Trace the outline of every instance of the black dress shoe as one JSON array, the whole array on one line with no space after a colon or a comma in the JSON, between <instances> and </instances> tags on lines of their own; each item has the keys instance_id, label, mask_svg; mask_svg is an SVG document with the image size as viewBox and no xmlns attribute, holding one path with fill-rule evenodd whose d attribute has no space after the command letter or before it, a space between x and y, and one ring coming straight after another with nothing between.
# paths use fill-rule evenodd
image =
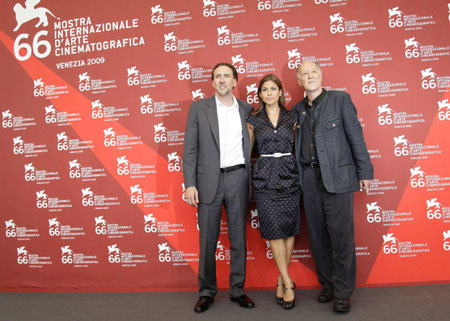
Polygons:
<instances>
[{"instance_id":1,"label":"black dress shoe","mask_svg":"<svg viewBox=\"0 0 450 321\"><path fill-rule=\"evenodd\" d=\"M195 312L200 313L205 311L210 307L208 306L214 302L214 298L207 296L201 296L197 302L196 303L194 309Z\"/></svg>"},{"instance_id":2,"label":"black dress shoe","mask_svg":"<svg viewBox=\"0 0 450 321\"><path fill-rule=\"evenodd\" d=\"M243 293L243 295L236 297L230 297L230 300L239 304L240 307L248 308L252 308L255 307L255 303L249 298L245 295Z\"/></svg>"},{"instance_id":3,"label":"black dress shoe","mask_svg":"<svg viewBox=\"0 0 450 321\"><path fill-rule=\"evenodd\" d=\"M334 302L334 311L337 312L342 313L349 312L351 307L350 300L349 298L337 297L336 298Z\"/></svg>"},{"instance_id":4,"label":"black dress shoe","mask_svg":"<svg viewBox=\"0 0 450 321\"><path fill-rule=\"evenodd\" d=\"M320 292L317 299L319 303L328 303L334 300L334 292L333 288L325 287L320 291Z\"/></svg>"}]
</instances>

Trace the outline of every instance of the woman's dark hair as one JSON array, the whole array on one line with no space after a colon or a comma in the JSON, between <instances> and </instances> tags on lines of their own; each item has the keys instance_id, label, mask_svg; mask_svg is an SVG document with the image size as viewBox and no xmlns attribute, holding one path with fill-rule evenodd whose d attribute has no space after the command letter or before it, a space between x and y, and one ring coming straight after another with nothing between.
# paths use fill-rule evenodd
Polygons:
<instances>
[{"instance_id":1,"label":"woman's dark hair","mask_svg":"<svg viewBox=\"0 0 450 321\"><path fill-rule=\"evenodd\" d=\"M269 81L273 81L277 86L281 92L281 96L279 97L278 104L281 109L286 109L285 104L284 92L281 81L276 75L272 74L268 74L262 78L259 83L258 88L259 105L257 109L250 114L256 114L262 111L265 107L265 103L262 101L260 93L265 82Z\"/></svg>"}]
</instances>

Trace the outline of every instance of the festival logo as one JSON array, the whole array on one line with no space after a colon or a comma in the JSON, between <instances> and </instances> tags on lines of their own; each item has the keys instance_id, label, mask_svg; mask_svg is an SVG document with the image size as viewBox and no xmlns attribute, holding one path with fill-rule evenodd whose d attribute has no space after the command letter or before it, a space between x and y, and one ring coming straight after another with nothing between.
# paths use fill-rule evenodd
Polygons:
<instances>
[{"instance_id":1,"label":"festival logo","mask_svg":"<svg viewBox=\"0 0 450 321\"><path fill-rule=\"evenodd\" d=\"M387 255L397 255L401 258L417 257L418 255L425 254L429 253L430 251L428 243L424 242L415 243L414 241L400 241L396 236L395 238L394 233L389 233L382 236L383 238L383 253Z\"/></svg>"},{"instance_id":2,"label":"festival logo","mask_svg":"<svg viewBox=\"0 0 450 321\"><path fill-rule=\"evenodd\" d=\"M25 169L25 181L35 181L36 179L36 169L33 165L33 163L29 163L24 165Z\"/></svg>"},{"instance_id":3,"label":"festival logo","mask_svg":"<svg viewBox=\"0 0 450 321\"><path fill-rule=\"evenodd\" d=\"M182 163L181 158L178 154L177 156L177 152L171 152L173 153L167 154L168 160L168 168L169 172L180 172L182 167Z\"/></svg>"},{"instance_id":4,"label":"festival logo","mask_svg":"<svg viewBox=\"0 0 450 321\"><path fill-rule=\"evenodd\" d=\"M450 251L450 230L443 232L443 247L444 251ZM450 5L449 3L449 7L450 9ZM449 19L450 21L450 16Z\"/></svg>"},{"instance_id":5,"label":"festival logo","mask_svg":"<svg viewBox=\"0 0 450 321\"><path fill-rule=\"evenodd\" d=\"M162 124L164 123L161 123L154 125L154 140L156 143L165 142L167 141L167 136L166 131L167 133L167 128Z\"/></svg>"},{"instance_id":6,"label":"festival logo","mask_svg":"<svg viewBox=\"0 0 450 321\"><path fill-rule=\"evenodd\" d=\"M120 225L116 223L111 223L106 220L102 214L101 216L99 216L95 217L95 233L98 235L106 235L109 237L107 238L112 238L116 239L118 238L122 238L126 235L130 235L134 233L131 226L129 225Z\"/></svg>"},{"instance_id":7,"label":"festival logo","mask_svg":"<svg viewBox=\"0 0 450 321\"><path fill-rule=\"evenodd\" d=\"M45 122L48 124L57 122L57 112L53 104L48 106L45 106Z\"/></svg>"},{"instance_id":8,"label":"festival logo","mask_svg":"<svg viewBox=\"0 0 450 321\"><path fill-rule=\"evenodd\" d=\"M121 251L117 246L117 244L112 244L114 245L108 245L108 262L112 264L117 263L121 263Z\"/></svg>"},{"instance_id":9,"label":"festival logo","mask_svg":"<svg viewBox=\"0 0 450 321\"><path fill-rule=\"evenodd\" d=\"M330 32L333 34L339 33L343 33L344 31L344 18L339 14L341 13L336 13L334 14L329 16L330 20Z\"/></svg>"},{"instance_id":10,"label":"festival logo","mask_svg":"<svg viewBox=\"0 0 450 321\"><path fill-rule=\"evenodd\" d=\"M7 238L14 237L16 237L17 236L16 225L13 221L13 219L12 219L5 221L5 234Z\"/></svg>"},{"instance_id":11,"label":"festival logo","mask_svg":"<svg viewBox=\"0 0 450 321\"><path fill-rule=\"evenodd\" d=\"M29 253L25 248L25 246L24 246L17 248L17 263L20 264L29 264Z\"/></svg>"},{"instance_id":12,"label":"festival logo","mask_svg":"<svg viewBox=\"0 0 450 321\"><path fill-rule=\"evenodd\" d=\"M182 191L182 200L185 201L186 201L185 188L185 184L183 183L181 183ZM197 224L198 226L198 223Z\"/></svg>"},{"instance_id":13,"label":"festival logo","mask_svg":"<svg viewBox=\"0 0 450 321\"><path fill-rule=\"evenodd\" d=\"M250 104L258 104L259 102L258 90L256 82L251 84L246 86L247 96L247 97L246 101Z\"/></svg>"},{"instance_id":14,"label":"festival logo","mask_svg":"<svg viewBox=\"0 0 450 321\"><path fill-rule=\"evenodd\" d=\"M259 221L257 209L252 209L254 210L250 210L251 217L250 220L250 226L254 229L258 229L259 227Z\"/></svg>"},{"instance_id":15,"label":"festival logo","mask_svg":"<svg viewBox=\"0 0 450 321\"><path fill-rule=\"evenodd\" d=\"M28 40L30 38L30 34L26 33L19 34L16 38L14 44L14 53L16 58L20 61L25 61L29 59L33 53L38 58L46 58L50 53L52 48L50 42L44 38L48 35L48 30L39 30L38 32L31 36L32 41ZM53 17L51 19L59 19L48 9L44 7L35 7L39 4L40 0L25 0L25 7L19 2L15 4L13 8L17 24L13 31L16 32L26 23L37 18L39 23L35 24L35 28L46 28L49 24L49 17Z\"/></svg>"},{"instance_id":16,"label":"festival logo","mask_svg":"<svg viewBox=\"0 0 450 321\"><path fill-rule=\"evenodd\" d=\"M104 195L100 195L94 194L94 193L91 189L91 187L81 188L82 198L81 202L83 206L86 207L91 206L95 206L95 210L102 210L109 209L111 205L112 206L116 206L120 205L120 202L118 201L118 197L108 197Z\"/></svg>"},{"instance_id":17,"label":"festival logo","mask_svg":"<svg viewBox=\"0 0 450 321\"><path fill-rule=\"evenodd\" d=\"M370 203L366 203L366 207L367 211L366 219L369 224L378 223L382 222L384 226L398 226L402 224L402 223L413 222L414 218L411 211L402 212L398 212L392 209L384 209L376 202L372 202Z\"/></svg>"},{"instance_id":18,"label":"festival logo","mask_svg":"<svg viewBox=\"0 0 450 321\"><path fill-rule=\"evenodd\" d=\"M432 71L432 68L427 68L423 70L421 70L421 78L422 80L421 85L424 90L431 89L435 89L437 86L436 77L436 73Z\"/></svg>"},{"instance_id":19,"label":"festival logo","mask_svg":"<svg viewBox=\"0 0 450 321\"><path fill-rule=\"evenodd\" d=\"M398 240L394 235L394 233L388 233L390 234L383 235L383 252L388 255L389 254L394 254L398 253Z\"/></svg>"},{"instance_id":20,"label":"festival logo","mask_svg":"<svg viewBox=\"0 0 450 321\"><path fill-rule=\"evenodd\" d=\"M79 77L79 87L78 87L81 92L86 91L90 91L91 89L91 78L86 71L83 73L78 75Z\"/></svg>"},{"instance_id":21,"label":"festival logo","mask_svg":"<svg viewBox=\"0 0 450 321\"><path fill-rule=\"evenodd\" d=\"M92 189L90 187L86 187L81 190L82 196L82 205L85 207L90 206L94 206L94 192L90 190Z\"/></svg>"},{"instance_id":22,"label":"festival logo","mask_svg":"<svg viewBox=\"0 0 450 321\"><path fill-rule=\"evenodd\" d=\"M59 151L68 150L69 148L69 139L65 132L62 132L57 134L57 150Z\"/></svg>"},{"instance_id":23,"label":"festival logo","mask_svg":"<svg viewBox=\"0 0 450 321\"><path fill-rule=\"evenodd\" d=\"M140 96L140 110L141 114L149 114L153 113L153 99L149 96L151 95L147 94L143 96Z\"/></svg>"},{"instance_id":24,"label":"festival logo","mask_svg":"<svg viewBox=\"0 0 450 321\"><path fill-rule=\"evenodd\" d=\"M154 24L158 24L163 23L164 19L163 18L163 14L164 10L161 7L159 3L158 5L152 6L151 9L151 23Z\"/></svg>"},{"instance_id":25,"label":"festival logo","mask_svg":"<svg viewBox=\"0 0 450 321\"><path fill-rule=\"evenodd\" d=\"M9 109L5 111L2 111L2 127L5 128L9 128L13 127L13 116Z\"/></svg>"},{"instance_id":26,"label":"festival logo","mask_svg":"<svg viewBox=\"0 0 450 321\"><path fill-rule=\"evenodd\" d=\"M410 186L413 188L421 188L425 187L425 176L424 178L425 173L421 168L421 166L416 166L418 167L411 168L410 171Z\"/></svg>"},{"instance_id":27,"label":"festival logo","mask_svg":"<svg viewBox=\"0 0 450 321\"><path fill-rule=\"evenodd\" d=\"M377 223L381 222L382 219L381 214L381 208L378 204L377 206L377 202L366 203L367 213L367 214L366 218L368 223Z\"/></svg>"},{"instance_id":28,"label":"festival logo","mask_svg":"<svg viewBox=\"0 0 450 321\"><path fill-rule=\"evenodd\" d=\"M130 186L130 202L133 204L142 204L144 200L143 197L143 190L144 189L140 188L139 184L135 184L137 185Z\"/></svg>"},{"instance_id":29,"label":"festival logo","mask_svg":"<svg viewBox=\"0 0 450 321\"><path fill-rule=\"evenodd\" d=\"M148 213L150 214L144 215L144 229L145 233L155 233L158 231L157 227L157 223L156 219L153 215L153 213Z\"/></svg>"},{"instance_id":30,"label":"festival logo","mask_svg":"<svg viewBox=\"0 0 450 321\"><path fill-rule=\"evenodd\" d=\"M427 219L431 220L438 219L438 220L442 218L443 215L441 206L442 204L441 203L437 201L437 198L433 198L429 200L426 200L427 208Z\"/></svg>"},{"instance_id":31,"label":"festival logo","mask_svg":"<svg viewBox=\"0 0 450 321\"><path fill-rule=\"evenodd\" d=\"M80 178L82 174L81 171L81 165L76 158L75 160L69 161L69 177L72 178Z\"/></svg>"},{"instance_id":32,"label":"festival logo","mask_svg":"<svg viewBox=\"0 0 450 321\"><path fill-rule=\"evenodd\" d=\"M286 30L287 26L286 23L283 22L283 19L277 19L279 20L272 21L272 33L273 39L285 39L287 36Z\"/></svg>"},{"instance_id":33,"label":"festival logo","mask_svg":"<svg viewBox=\"0 0 450 321\"><path fill-rule=\"evenodd\" d=\"M17 226L13 219L10 219L5 221L5 236L8 238L16 238L16 240L21 241L28 241L32 239L33 238L39 238L40 236L39 232L37 228L30 228L23 226Z\"/></svg>"},{"instance_id":34,"label":"festival logo","mask_svg":"<svg viewBox=\"0 0 450 321\"><path fill-rule=\"evenodd\" d=\"M245 60L242 56L242 54L239 54L231 57L232 61L232 65L234 66L239 74L244 74L246 70L245 65Z\"/></svg>"},{"instance_id":35,"label":"festival logo","mask_svg":"<svg viewBox=\"0 0 450 321\"><path fill-rule=\"evenodd\" d=\"M107 223L103 216L97 216L99 217L95 217L95 233L98 235L105 235L107 232Z\"/></svg>"},{"instance_id":36,"label":"festival logo","mask_svg":"<svg viewBox=\"0 0 450 321\"><path fill-rule=\"evenodd\" d=\"M217 244L215 257L216 261L229 261L231 257L230 254L230 250L226 249L224 245L220 243L222 242L218 240Z\"/></svg>"},{"instance_id":37,"label":"festival logo","mask_svg":"<svg viewBox=\"0 0 450 321\"><path fill-rule=\"evenodd\" d=\"M49 256L41 256L37 254L31 253L24 247L26 246L22 246L17 248L17 263L20 265L26 265L30 267L31 268L42 268L45 266L53 264Z\"/></svg>"},{"instance_id":38,"label":"festival logo","mask_svg":"<svg viewBox=\"0 0 450 321\"><path fill-rule=\"evenodd\" d=\"M360 48L356 46L356 43L352 43L348 45L345 45L346 51L346 61L348 64L357 63L361 62L361 58L360 53L361 49Z\"/></svg>"},{"instance_id":39,"label":"festival logo","mask_svg":"<svg viewBox=\"0 0 450 321\"><path fill-rule=\"evenodd\" d=\"M71 249L69 245L64 245L66 246L61 246L61 262L64 264L72 265L76 268L85 268L89 266L91 264L98 264L98 261L96 256L90 255L86 255L83 253L74 253L72 249Z\"/></svg>"},{"instance_id":40,"label":"festival logo","mask_svg":"<svg viewBox=\"0 0 450 321\"><path fill-rule=\"evenodd\" d=\"M372 73L368 73L366 74L361 76L362 82L362 93L365 95L369 94L373 94L377 92L377 79L374 77Z\"/></svg>"},{"instance_id":41,"label":"festival logo","mask_svg":"<svg viewBox=\"0 0 450 321\"><path fill-rule=\"evenodd\" d=\"M49 230L48 232L50 236L60 236L61 234L61 223L57 220L56 216L55 218L48 219L49 226Z\"/></svg>"},{"instance_id":42,"label":"festival logo","mask_svg":"<svg viewBox=\"0 0 450 321\"><path fill-rule=\"evenodd\" d=\"M189 64L188 64L187 60L183 60L185 61L178 62L178 79L181 80L187 80L191 79L191 71L190 73L192 66Z\"/></svg>"},{"instance_id":43,"label":"festival logo","mask_svg":"<svg viewBox=\"0 0 450 321\"><path fill-rule=\"evenodd\" d=\"M20 135L17 137L13 138L13 153L16 155L25 153L24 152L24 142Z\"/></svg>"},{"instance_id":44,"label":"festival logo","mask_svg":"<svg viewBox=\"0 0 450 321\"><path fill-rule=\"evenodd\" d=\"M130 173L129 168L129 162L126 158L126 155L119 157L116 158L117 162L117 174L121 176L122 175L127 175Z\"/></svg>"},{"instance_id":45,"label":"festival logo","mask_svg":"<svg viewBox=\"0 0 450 321\"><path fill-rule=\"evenodd\" d=\"M73 258L73 251L71 250L69 245L64 245L66 246L61 246L61 262L64 264L72 264L74 263Z\"/></svg>"},{"instance_id":46,"label":"festival logo","mask_svg":"<svg viewBox=\"0 0 450 321\"><path fill-rule=\"evenodd\" d=\"M112 127L108 128L103 130L104 134L104 145L105 147L109 147L111 146L113 147L117 145L117 141L116 138L117 134L113 129Z\"/></svg>"},{"instance_id":47,"label":"festival logo","mask_svg":"<svg viewBox=\"0 0 450 321\"><path fill-rule=\"evenodd\" d=\"M268 240L265 240L266 247L265 251L266 249L266 258L270 260L273 259L273 252L271 251L270 244Z\"/></svg>"},{"instance_id":48,"label":"festival logo","mask_svg":"<svg viewBox=\"0 0 450 321\"><path fill-rule=\"evenodd\" d=\"M387 10L389 11L388 12L388 24L390 28L396 28L403 27L404 25L403 16L405 14L401 11L400 11L398 6Z\"/></svg>"},{"instance_id":49,"label":"festival logo","mask_svg":"<svg viewBox=\"0 0 450 321\"><path fill-rule=\"evenodd\" d=\"M394 137L394 154L396 157L407 156L410 154L409 146L409 142L405 137L405 135L399 135L401 136Z\"/></svg>"},{"instance_id":50,"label":"festival logo","mask_svg":"<svg viewBox=\"0 0 450 321\"><path fill-rule=\"evenodd\" d=\"M36 207L39 208L47 208L48 206L48 196L45 192L45 190L41 190L41 191L36 192Z\"/></svg>"},{"instance_id":51,"label":"festival logo","mask_svg":"<svg viewBox=\"0 0 450 321\"><path fill-rule=\"evenodd\" d=\"M393 123L393 119L392 117L393 111L389 106L389 104L382 104L384 105L377 106L378 112L378 124L382 126L386 125L390 125Z\"/></svg>"},{"instance_id":52,"label":"festival logo","mask_svg":"<svg viewBox=\"0 0 450 321\"><path fill-rule=\"evenodd\" d=\"M216 7L217 3L215 1L211 0L203 0L203 16L206 17L213 17L217 15Z\"/></svg>"},{"instance_id":53,"label":"festival logo","mask_svg":"<svg viewBox=\"0 0 450 321\"><path fill-rule=\"evenodd\" d=\"M171 262L172 260L171 252L171 248L169 247L167 242L159 244L158 245L158 251L159 255L158 256L159 262L163 263L164 262Z\"/></svg>"},{"instance_id":54,"label":"festival logo","mask_svg":"<svg viewBox=\"0 0 450 321\"><path fill-rule=\"evenodd\" d=\"M78 159L74 159L74 160L69 161L69 176L71 179L75 179L82 178L83 181L95 181L97 178L106 176L106 172L104 168L94 168L90 166L83 166L79 163Z\"/></svg>"},{"instance_id":55,"label":"festival logo","mask_svg":"<svg viewBox=\"0 0 450 321\"><path fill-rule=\"evenodd\" d=\"M173 51L177 51L177 38L174 34L174 32L169 32L171 33L164 34L164 51L169 52Z\"/></svg>"},{"instance_id":56,"label":"festival logo","mask_svg":"<svg viewBox=\"0 0 450 321\"><path fill-rule=\"evenodd\" d=\"M197 89L191 92L192 94L192 101L200 100L205 98L205 94L203 93L201 89Z\"/></svg>"},{"instance_id":57,"label":"festival logo","mask_svg":"<svg viewBox=\"0 0 450 321\"><path fill-rule=\"evenodd\" d=\"M296 49L288 50L287 55L288 53L288 68L291 69L297 69L301 63L301 53L298 52L298 48L294 48Z\"/></svg>"},{"instance_id":58,"label":"festival logo","mask_svg":"<svg viewBox=\"0 0 450 321\"><path fill-rule=\"evenodd\" d=\"M136 66L131 66L133 67L127 68L127 82L128 86L136 86L140 85L140 76L139 78L140 73L139 70L136 69Z\"/></svg>"},{"instance_id":59,"label":"festival logo","mask_svg":"<svg viewBox=\"0 0 450 321\"><path fill-rule=\"evenodd\" d=\"M43 80L42 82L42 78L38 78L40 79L33 80L34 86L33 93L35 97L44 96L45 94L45 86Z\"/></svg>"},{"instance_id":60,"label":"festival logo","mask_svg":"<svg viewBox=\"0 0 450 321\"><path fill-rule=\"evenodd\" d=\"M405 57L408 59L414 58L418 58L420 55L419 46L420 44L415 40L415 36L404 40L405 48Z\"/></svg>"},{"instance_id":61,"label":"festival logo","mask_svg":"<svg viewBox=\"0 0 450 321\"><path fill-rule=\"evenodd\" d=\"M447 98L444 100L438 101L438 117L440 121L449 120L450 120L450 104Z\"/></svg>"}]
</instances>

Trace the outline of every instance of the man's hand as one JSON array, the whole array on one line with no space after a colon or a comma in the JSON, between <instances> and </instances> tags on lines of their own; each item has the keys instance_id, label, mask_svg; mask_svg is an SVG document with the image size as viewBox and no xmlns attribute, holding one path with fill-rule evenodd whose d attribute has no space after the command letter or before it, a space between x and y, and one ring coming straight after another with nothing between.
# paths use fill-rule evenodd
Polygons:
<instances>
[{"instance_id":1,"label":"man's hand","mask_svg":"<svg viewBox=\"0 0 450 321\"><path fill-rule=\"evenodd\" d=\"M369 187L371 180L360 180L360 191L364 191L365 190L367 195L369 195Z\"/></svg>"},{"instance_id":2,"label":"man's hand","mask_svg":"<svg viewBox=\"0 0 450 321\"><path fill-rule=\"evenodd\" d=\"M185 193L186 202L190 205L196 207L197 209L199 203L198 192L195 186L191 186L191 187L186 188L184 193Z\"/></svg>"}]
</instances>

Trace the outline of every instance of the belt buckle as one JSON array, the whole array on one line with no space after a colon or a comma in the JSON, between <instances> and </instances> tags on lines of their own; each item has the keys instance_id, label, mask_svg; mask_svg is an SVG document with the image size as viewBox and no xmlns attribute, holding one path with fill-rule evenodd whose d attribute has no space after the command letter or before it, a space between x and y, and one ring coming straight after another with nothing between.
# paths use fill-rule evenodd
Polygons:
<instances>
[{"instance_id":1,"label":"belt buckle","mask_svg":"<svg viewBox=\"0 0 450 321\"><path fill-rule=\"evenodd\" d=\"M278 158L282 156L282 153L278 152L277 152L272 155L277 158Z\"/></svg>"}]
</instances>

